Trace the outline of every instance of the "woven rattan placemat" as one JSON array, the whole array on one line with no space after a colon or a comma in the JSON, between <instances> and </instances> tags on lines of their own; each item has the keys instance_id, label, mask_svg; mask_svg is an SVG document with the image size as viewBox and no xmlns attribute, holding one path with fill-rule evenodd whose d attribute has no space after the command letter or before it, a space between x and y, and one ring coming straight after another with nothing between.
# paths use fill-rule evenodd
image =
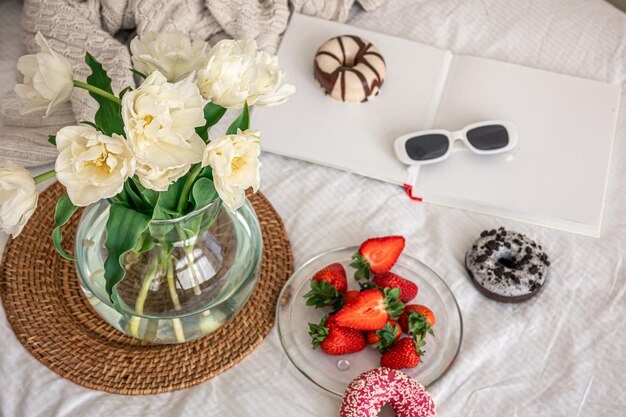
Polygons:
<instances>
[{"instance_id":1,"label":"woven rattan placemat","mask_svg":"<svg viewBox=\"0 0 626 417\"><path fill-rule=\"evenodd\" d=\"M150 394L166 392L193 386L212 378L236 364L256 347L269 332L274 323L276 301L282 287L292 272L293 264L289 241L281 219L267 199L260 192L250 197L259 219L263 236L264 249L261 274L256 289L242 311L227 325L206 337L196 341L177 345L151 345L131 338L114 329L94 312L80 289L73 262L63 260L55 251L50 237L53 227L53 214L56 202L63 192L63 187L56 183L40 194L39 206L20 236L7 242L0 271L0 294L9 321L19 341L36 359L59 375L87 388L121 394ZM80 216L76 214L64 230L64 247L71 248Z\"/></svg>"}]
</instances>

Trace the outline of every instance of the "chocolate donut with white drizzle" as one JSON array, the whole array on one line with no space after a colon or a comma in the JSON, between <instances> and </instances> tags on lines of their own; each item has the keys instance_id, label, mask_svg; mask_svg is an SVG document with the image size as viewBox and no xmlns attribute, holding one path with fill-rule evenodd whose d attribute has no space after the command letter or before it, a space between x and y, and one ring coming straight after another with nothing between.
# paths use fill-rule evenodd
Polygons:
<instances>
[{"instance_id":1,"label":"chocolate donut with white drizzle","mask_svg":"<svg viewBox=\"0 0 626 417\"><path fill-rule=\"evenodd\" d=\"M386 75L386 66L385 61L377 48L371 43L359 37L352 35L345 35L328 39L318 50L315 56L314 67L314 77L327 95L336 100L347 102L365 102L371 97L377 95Z\"/></svg>"}]
</instances>

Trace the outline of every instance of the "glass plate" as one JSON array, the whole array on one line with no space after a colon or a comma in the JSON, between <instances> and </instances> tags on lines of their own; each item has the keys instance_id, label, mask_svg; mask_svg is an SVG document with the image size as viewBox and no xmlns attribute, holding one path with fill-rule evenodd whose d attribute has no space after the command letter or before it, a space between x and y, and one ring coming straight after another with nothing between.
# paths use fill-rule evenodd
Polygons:
<instances>
[{"instance_id":1,"label":"glass plate","mask_svg":"<svg viewBox=\"0 0 626 417\"><path fill-rule=\"evenodd\" d=\"M349 289L358 289L358 285L353 278L354 269L350 267L351 257L359 247L349 247L336 249L317 255L308 261L294 273L282 290L277 308L277 319L279 335L282 346L292 363L311 381L328 392L342 396L349 382L363 372L380 366L380 353L369 346L363 351L351 354L338 356L327 355L319 349L312 350L308 322L318 323L329 309L317 309L305 305L304 294L310 290L310 279L319 270L332 263L339 262L346 268ZM418 296L409 304L423 304L430 308L435 314L434 336L427 335L422 362L415 368L402 370L427 387L431 386L450 368L459 351L462 339L462 318L456 299L447 285L434 271L413 257L402 254L392 270L399 275L414 282L419 288Z\"/></svg>"}]
</instances>

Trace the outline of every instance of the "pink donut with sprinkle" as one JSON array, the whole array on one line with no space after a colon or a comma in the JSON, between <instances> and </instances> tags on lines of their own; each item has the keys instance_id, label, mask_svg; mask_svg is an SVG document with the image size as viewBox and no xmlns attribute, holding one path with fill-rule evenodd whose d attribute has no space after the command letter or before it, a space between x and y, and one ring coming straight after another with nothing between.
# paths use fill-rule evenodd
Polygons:
<instances>
[{"instance_id":1,"label":"pink donut with sprinkle","mask_svg":"<svg viewBox=\"0 0 626 417\"><path fill-rule=\"evenodd\" d=\"M379 367L363 373L353 380L348 386L343 397L340 417L376 417L385 404L390 403L397 417L436 417L435 406L430 395L421 384L401 371L384 367Z\"/></svg>"}]
</instances>

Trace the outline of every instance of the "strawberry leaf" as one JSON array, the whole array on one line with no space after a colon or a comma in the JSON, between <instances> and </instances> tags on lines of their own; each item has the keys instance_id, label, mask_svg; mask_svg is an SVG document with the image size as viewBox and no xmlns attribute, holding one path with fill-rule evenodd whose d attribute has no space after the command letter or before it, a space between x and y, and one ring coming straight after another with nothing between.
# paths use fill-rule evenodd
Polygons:
<instances>
[{"instance_id":1,"label":"strawberry leaf","mask_svg":"<svg viewBox=\"0 0 626 417\"><path fill-rule=\"evenodd\" d=\"M401 291L399 288L386 288L383 290L384 298L385 308L387 312L391 319L395 319L401 315L404 311L405 305L399 298Z\"/></svg>"},{"instance_id":2,"label":"strawberry leaf","mask_svg":"<svg viewBox=\"0 0 626 417\"><path fill-rule=\"evenodd\" d=\"M303 296L306 300L306 306L313 306L316 308L322 308L327 306L331 306L335 309L340 309L343 305L343 295L336 288L326 281L321 281L311 280L310 285L312 289Z\"/></svg>"},{"instance_id":3,"label":"strawberry leaf","mask_svg":"<svg viewBox=\"0 0 626 417\"><path fill-rule=\"evenodd\" d=\"M377 285L372 282L368 280L361 282L359 282L359 286L361 290L362 291L370 289L374 289L378 288Z\"/></svg>"},{"instance_id":4,"label":"strawberry leaf","mask_svg":"<svg viewBox=\"0 0 626 417\"><path fill-rule=\"evenodd\" d=\"M426 332L434 336L434 333L424 314L421 314L416 311L411 310L408 317L409 325L408 333L412 337L414 344L416 348L416 352L420 355L425 355L422 349L426 344L425 340Z\"/></svg>"},{"instance_id":5,"label":"strawberry leaf","mask_svg":"<svg viewBox=\"0 0 626 417\"><path fill-rule=\"evenodd\" d=\"M357 252L352 256L353 262L349 265L357 270L354 275L355 280L359 281L363 279L369 280L371 272L369 262Z\"/></svg>"},{"instance_id":6,"label":"strawberry leaf","mask_svg":"<svg viewBox=\"0 0 626 417\"><path fill-rule=\"evenodd\" d=\"M392 346L394 345L396 340L395 336L399 330L399 326L400 325L396 324L392 327L390 322L387 322L383 328L376 331L376 335L381 339L378 342L371 345L382 353L386 351Z\"/></svg>"},{"instance_id":7,"label":"strawberry leaf","mask_svg":"<svg viewBox=\"0 0 626 417\"><path fill-rule=\"evenodd\" d=\"M329 329L325 326L326 320L328 316L327 315L322 318L319 324L312 323L308 323L309 325L309 335L311 336L313 349L315 349L320 346L320 345L325 339L329 333Z\"/></svg>"}]
</instances>

